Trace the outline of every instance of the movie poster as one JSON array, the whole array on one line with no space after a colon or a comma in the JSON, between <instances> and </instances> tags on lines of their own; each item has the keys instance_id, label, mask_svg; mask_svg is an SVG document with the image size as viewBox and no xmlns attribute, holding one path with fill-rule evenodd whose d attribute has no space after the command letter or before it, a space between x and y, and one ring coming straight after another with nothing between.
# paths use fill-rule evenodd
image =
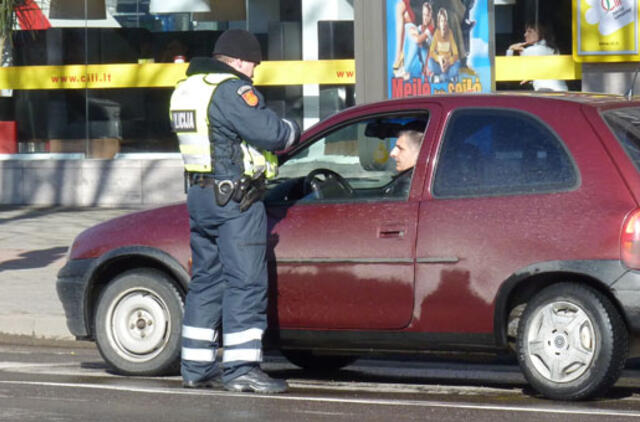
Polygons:
<instances>
[{"instance_id":1,"label":"movie poster","mask_svg":"<svg viewBox=\"0 0 640 422\"><path fill-rule=\"evenodd\" d=\"M489 52L489 29L488 0L387 0L387 72L390 81L388 94L390 98L447 93L480 92L490 92L492 88L491 77L491 62Z\"/></svg>"}]
</instances>

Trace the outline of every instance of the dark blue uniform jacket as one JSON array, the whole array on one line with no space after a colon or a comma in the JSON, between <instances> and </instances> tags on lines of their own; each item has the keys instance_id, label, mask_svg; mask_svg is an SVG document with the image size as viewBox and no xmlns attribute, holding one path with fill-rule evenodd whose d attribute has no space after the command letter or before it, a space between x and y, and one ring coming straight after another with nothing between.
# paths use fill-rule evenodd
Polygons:
<instances>
[{"instance_id":1,"label":"dark blue uniform jacket","mask_svg":"<svg viewBox=\"0 0 640 422\"><path fill-rule=\"evenodd\" d=\"M220 179L237 178L244 173L243 154L239 144L243 140L260 150L277 151L291 145L299 136L299 128L295 122L282 119L274 112L266 107L264 97L253 87L251 79L222 62L211 58L193 58L187 70L187 76L202 73L219 73L232 74L238 77L221 83L215 91L208 108L209 120L209 138L211 142L215 176Z\"/></svg>"}]
</instances>

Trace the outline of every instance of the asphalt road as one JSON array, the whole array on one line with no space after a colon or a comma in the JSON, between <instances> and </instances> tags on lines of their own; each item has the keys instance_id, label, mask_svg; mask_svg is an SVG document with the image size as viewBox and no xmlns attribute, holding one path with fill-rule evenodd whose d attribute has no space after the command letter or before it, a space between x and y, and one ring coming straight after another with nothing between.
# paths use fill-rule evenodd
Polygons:
<instances>
[{"instance_id":1,"label":"asphalt road","mask_svg":"<svg viewBox=\"0 0 640 422\"><path fill-rule=\"evenodd\" d=\"M597 401L574 403L553 402L536 397L526 386L517 366L510 363L479 363L456 359L402 360L361 360L341 371L334 373L310 373L296 368L277 356L270 356L263 366L272 376L288 378L291 388L290 393L272 396L232 393L221 390L184 390L179 377L146 378L117 376L109 373L96 350L88 345L64 347L0 344L0 421L191 421L240 421L249 420L272 421L406 421L419 420L494 422L498 420L539 421L607 421L640 419L640 370L628 369L610 395Z\"/></svg>"}]
</instances>

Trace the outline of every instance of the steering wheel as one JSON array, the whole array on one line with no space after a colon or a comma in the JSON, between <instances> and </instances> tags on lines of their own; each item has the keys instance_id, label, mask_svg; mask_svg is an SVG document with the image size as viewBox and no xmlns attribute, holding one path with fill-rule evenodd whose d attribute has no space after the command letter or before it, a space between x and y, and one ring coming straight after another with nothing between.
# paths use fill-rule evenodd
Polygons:
<instances>
[{"instance_id":1,"label":"steering wheel","mask_svg":"<svg viewBox=\"0 0 640 422\"><path fill-rule=\"evenodd\" d=\"M345 178L332 170L324 168L319 168L311 171L305 178L303 184L303 191L305 196L311 194L313 194L317 199L330 198L337 198L350 197L354 195L354 191Z\"/></svg>"}]
</instances>

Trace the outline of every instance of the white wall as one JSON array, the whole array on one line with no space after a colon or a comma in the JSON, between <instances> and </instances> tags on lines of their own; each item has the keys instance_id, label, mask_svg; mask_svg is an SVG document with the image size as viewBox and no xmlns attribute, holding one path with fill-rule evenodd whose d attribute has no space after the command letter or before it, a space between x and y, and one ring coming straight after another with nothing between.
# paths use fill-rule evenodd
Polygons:
<instances>
[{"instance_id":1,"label":"white wall","mask_svg":"<svg viewBox=\"0 0 640 422\"><path fill-rule=\"evenodd\" d=\"M318 60L318 43L317 22L323 20L354 20L353 5L353 0L302 0L302 31L303 43L302 48L303 56L303 60ZM306 85L303 87L304 103L304 113L303 124L304 128L308 128L319 120L320 113L319 106L319 85Z\"/></svg>"},{"instance_id":2,"label":"white wall","mask_svg":"<svg viewBox=\"0 0 640 422\"><path fill-rule=\"evenodd\" d=\"M168 204L185 200L182 158L174 159L139 159L99 160L95 159L61 160L40 159L34 160L21 159L0 161L0 204L25 205L108 206L152 204Z\"/></svg>"}]
</instances>

